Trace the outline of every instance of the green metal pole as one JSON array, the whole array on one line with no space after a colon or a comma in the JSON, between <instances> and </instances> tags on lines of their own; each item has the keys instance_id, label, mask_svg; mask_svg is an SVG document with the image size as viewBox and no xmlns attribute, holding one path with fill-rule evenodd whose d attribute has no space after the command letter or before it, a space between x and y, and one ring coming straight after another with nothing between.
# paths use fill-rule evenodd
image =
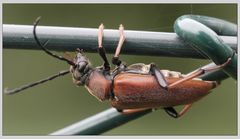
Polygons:
<instances>
[{"instance_id":1,"label":"green metal pole","mask_svg":"<svg viewBox=\"0 0 240 139\"><path fill-rule=\"evenodd\" d=\"M140 112L129 114L124 115L119 112L114 108L110 108L93 116L87 118L81 121L69 126L52 133L49 135L97 135L105 132L119 126L124 124L132 120L142 117L142 116L151 112L152 112L152 110L148 110Z\"/></svg>"},{"instance_id":2,"label":"green metal pole","mask_svg":"<svg viewBox=\"0 0 240 139\"><path fill-rule=\"evenodd\" d=\"M168 56L173 57L200 58L205 58L191 47L179 37L175 33L157 32L138 31L126 30L125 32L126 40L122 49L121 53L129 54L144 55ZM75 51L77 47L83 49L87 52L97 52L97 39L98 29L88 28L80 28L60 27L42 26L38 26L37 31L40 41L44 42L49 39L49 43L46 47L51 50L62 51ZM40 49L36 44L35 40L34 42L32 31L33 31L33 26L23 25L3 25L3 48L22 49ZM104 40L103 44L108 54L109 53L114 53L119 37L119 31L106 29L104 32ZM220 36L220 38L232 48L232 49L237 50L237 36Z\"/></svg>"}]
</instances>

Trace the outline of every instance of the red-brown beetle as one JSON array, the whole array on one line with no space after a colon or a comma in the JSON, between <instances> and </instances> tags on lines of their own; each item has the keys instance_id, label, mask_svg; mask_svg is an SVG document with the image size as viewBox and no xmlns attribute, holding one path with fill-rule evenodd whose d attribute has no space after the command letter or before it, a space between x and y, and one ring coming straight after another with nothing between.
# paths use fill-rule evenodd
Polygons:
<instances>
[{"instance_id":1,"label":"red-brown beetle","mask_svg":"<svg viewBox=\"0 0 240 139\"><path fill-rule=\"evenodd\" d=\"M224 67L229 61L223 64L210 69L199 69L189 75L184 75L178 72L166 70L160 70L153 64L147 65L140 63L127 66L119 60L119 56L121 48L125 39L124 33L124 29L121 24L119 28L120 36L119 42L114 56L112 59L112 63L117 66L114 70L110 70L110 65L106 56L105 50L102 44L104 24L99 25L98 42L98 51L104 62L103 66L93 68L87 58L80 49L77 49L76 57L72 59L68 59L54 54L45 48L47 43L41 44L36 34L36 27L40 19L39 17L35 23L33 33L37 43L47 54L64 61L71 65L69 70L63 71L46 79L12 90L5 90L5 94L13 94L28 88L66 74L70 72L72 74L73 82L77 85L84 85L91 94L101 101L107 100L111 101L111 105L119 111L123 113L130 113L148 109L163 108L171 117L177 118L183 115L191 106L195 102L208 94L210 90L216 87L217 83L214 81L204 81L196 77L207 71ZM179 114L173 107L179 105L186 105Z\"/></svg>"}]
</instances>

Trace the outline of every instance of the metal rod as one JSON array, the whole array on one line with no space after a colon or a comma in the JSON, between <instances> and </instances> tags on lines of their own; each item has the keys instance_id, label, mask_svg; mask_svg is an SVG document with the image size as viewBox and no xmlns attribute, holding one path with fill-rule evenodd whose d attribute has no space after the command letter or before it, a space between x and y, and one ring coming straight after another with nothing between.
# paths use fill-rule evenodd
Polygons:
<instances>
[{"instance_id":1,"label":"metal rod","mask_svg":"<svg viewBox=\"0 0 240 139\"><path fill-rule=\"evenodd\" d=\"M125 33L126 39L123 46L122 53L128 54L147 55L168 56L175 57L198 58L204 59L204 57L199 53L191 47L190 47L188 43L182 40L174 33L158 32L138 31L126 30ZM75 51L77 47L83 49L87 52L97 52L97 39L98 29L90 28L78 28L64 27L42 26L38 26L37 30L40 41L44 42L47 40L49 40L47 48L52 50L61 51ZM33 38L32 29L33 31L33 26L27 25L6 25L6 23L3 27L3 48L24 49L40 49L36 44ZM113 53L117 45L119 38L119 30L104 29L104 39L103 44L107 52ZM237 51L237 37L233 36L220 36L220 38L234 50Z\"/></svg>"},{"instance_id":2,"label":"metal rod","mask_svg":"<svg viewBox=\"0 0 240 139\"><path fill-rule=\"evenodd\" d=\"M139 118L144 115L151 112L153 110L148 110L140 112L129 114L124 115L119 112L114 108L110 108L93 116L87 118L74 124L59 130L50 134L51 135L95 135L100 134L104 132L108 131L108 130L126 123L137 118Z\"/></svg>"}]
</instances>

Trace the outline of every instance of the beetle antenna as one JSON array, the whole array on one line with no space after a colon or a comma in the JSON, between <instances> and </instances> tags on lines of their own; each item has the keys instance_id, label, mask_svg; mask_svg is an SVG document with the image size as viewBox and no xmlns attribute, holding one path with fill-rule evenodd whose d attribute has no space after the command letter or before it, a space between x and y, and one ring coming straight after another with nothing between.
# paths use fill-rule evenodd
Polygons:
<instances>
[{"instance_id":1,"label":"beetle antenna","mask_svg":"<svg viewBox=\"0 0 240 139\"><path fill-rule=\"evenodd\" d=\"M33 32L34 38L37 43L41 48L41 49L47 53L48 55L52 55L51 56L60 60L65 61L69 64L73 66L75 66L75 63L61 56L55 54L51 52L45 47L48 41L43 44L45 45L42 45L37 36L36 32L36 28L38 24L40 21L41 17L40 16L35 20L34 25Z\"/></svg>"},{"instance_id":2,"label":"beetle antenna","mask_svg":"<svg viewBox=\"0 0 240 139\"><path fill-rule=\"evenodd\" d=\"M18 93L24 90L35 86L43 83L54 79L58 77L63 76L71 72L68 70L63 70L65 71L61 71L58 73L53 75L41 80L37 81L33 83L27 84L20 87L14 89L8 90L8 88L5 88L4 90L4 94L11 95L17 93Z\"/></svg>"}]
</instances>

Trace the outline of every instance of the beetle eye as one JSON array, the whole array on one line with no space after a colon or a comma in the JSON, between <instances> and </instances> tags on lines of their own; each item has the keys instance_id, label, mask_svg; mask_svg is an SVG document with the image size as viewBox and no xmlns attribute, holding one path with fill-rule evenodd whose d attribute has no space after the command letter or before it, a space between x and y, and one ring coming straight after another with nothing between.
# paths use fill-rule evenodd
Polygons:
<instances>
[{"instance_id":1,"label":"beetle eye","mask_svg":"<svg viewBox=\"0 0 240 139\"><path fill-rule=\"evenodd\" d=\"M83 49L77 48L76 51L78 53L83 53L84 52Z\"/></svg>"}]
</instances>

